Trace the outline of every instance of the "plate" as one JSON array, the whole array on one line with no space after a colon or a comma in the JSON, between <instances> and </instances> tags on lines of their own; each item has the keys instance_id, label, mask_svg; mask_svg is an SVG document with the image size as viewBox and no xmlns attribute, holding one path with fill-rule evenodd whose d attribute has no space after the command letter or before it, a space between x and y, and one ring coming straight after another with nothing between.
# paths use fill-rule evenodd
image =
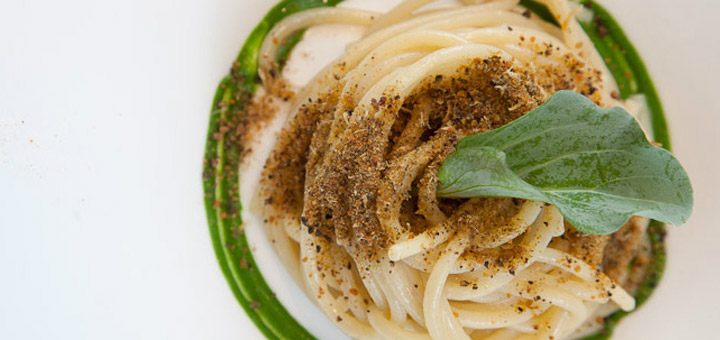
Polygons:
<instances>
[{"instance_id":1,"label":"plate","mask_svg":"<svg viewBox=\"0 0 720 340\"><path fill-rule=\"evenodd\" d=\"M246 36L275 1L269 0L216 0L197 2L172 2L163 0L111 2L38 0L0 3L0 175L0 339L263 339L232 296L214 258L203 207L200 173L209 108L216 83L224 76ZM613 339L706 339L716 337L714 326L720 318L720 296L715 289L720 276L713 259L720 258L718 201L720 164L720 103L717 99L720 87L711 77L720 73L720 42L715 23L720 4L707 0L689 2L600 0L619 21L643 57L661 97L671 129L675 153L689 173L695 188L695 211L687 225L669 230L667 271L651 301L620 324ZM341 337L323 316L274 263L261 233L251 239L260 267L287 308L315 334L334 340Z\"/></svg>"}]
</instances>

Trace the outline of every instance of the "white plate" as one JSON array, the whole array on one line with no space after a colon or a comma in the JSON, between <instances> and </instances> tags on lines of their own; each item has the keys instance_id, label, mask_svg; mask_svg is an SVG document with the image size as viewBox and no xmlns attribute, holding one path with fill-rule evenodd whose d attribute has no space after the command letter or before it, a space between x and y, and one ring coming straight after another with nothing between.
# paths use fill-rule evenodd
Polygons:
<instances>
[{"instance_id":1,"label":"white plate","mask_svg":"<svg viewBox=\"0 0 720 340\"><path fill-rule=\"evenodd\" d=\"M200 175L209 107L215 86L228 69L249 31L275 2L270 0L142 1L101 2L86 0L54 1L0 2L0 339L262 339L236 302L216 264L205 220ZM720 318L720 296L716 289L720 274L713 260L720 257L720 220L718 214L720 127L720 87L713 77L720 73L720 44L715 23L720 4L709 0L688 2L601 0L620 22L644 58L661 96L671 127L675 153L687 169L695 186L695 212L686 226L670 229L668 265L665 277L652 299L618 327L615 339L705 339L715 337L714 326ZM308 303L287 306L304 312L310 330L319 329L326 320ZM263 271L283 272L262 262ZM293 288L293 282L276 281Z\"/></svg>"}]
</instances>

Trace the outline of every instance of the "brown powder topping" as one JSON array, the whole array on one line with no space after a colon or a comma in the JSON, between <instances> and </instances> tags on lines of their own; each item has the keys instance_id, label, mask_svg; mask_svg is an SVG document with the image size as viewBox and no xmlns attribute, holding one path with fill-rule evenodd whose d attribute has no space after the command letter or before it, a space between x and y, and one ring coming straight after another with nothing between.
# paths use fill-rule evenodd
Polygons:
<instances>
[{"instance_id":1,"label":"brown powder topping","mask_svg":"<svg viewBox=\"0 0 720 340\"><path fill-rule=\"evenodd\" d=\"M515 270L530 261L528 250L516 243L506 241L526 232L508 224L522 206L523 200L507 198L439 199L435 195L438 169L460 138L498 128L518 118L538 106L557 90L566 89L578 91L598 103L600 95L593 84L600 80L600 74L570 55L565 55L562 64L539 69L523 68L497 57L474 60L458 67L453 75L429 75L407 96L402 98L391 88L365 105L358 105L352 96L339 97L346 81L340 76L324 80L332 83L329 91L304 100L282 133L265 166L260 195L268 210L294 218L303 226L302 231L315 237L318 268L331 268L330 273L356 269L363 278L400 234L412 237L434 227L441 226L435 238L450 237L459 231L470 236L470 243L461 258L462 265L482 265L492 273L504 272L514 275ZM597 236L582 234L567 224L565 235L552 241L552 246L565 251L599 269L604 268L612 278L626 284L638 283L638 270L629 275L623 272L631 262L642 263L644 258L639 249L642 233L630 224L614 236ZM538 46L538 52L547 56L554 53L553 46ZM568 268L581 268L568 259ZM398 221L390 229L386 221Z\"/></svg>"},{"instance_id":2,"label":"brown powder topping","mask_svg":"<svg viewBox=\"0 0 720 340\"><path fill-rule=\"evenodd\" d=\"M632 217L621 229L609 236L610 239L605 248L602 263L605 272L614 280L619 283L632 294L645 277L646 272L651 250L649 240L646 232L648 221L646 218L636 217Z\"/></svg>"},{"instance_id":3,"label":"brown powder topping","mask_svg":"<svg viewBox=\"0 0 720 340\"><path fill-rule=\"evenodd\" d=\"M340 79L330 92L310 99L300 107L296 115L280 136L278 143L267 163L263 178L265 203L297 217L307 232L344 246L352 254L373 258L377 251L390 245L392 233L384 228L378 216L391 217L396 210L402 228L418 234L434 223L430 213L452 215L465 200L439 200L431 197L437 182L437 168L454 149L455 143L462 137L495 129L519 117L544 101L549 91L571 87L561 79L561 74L539 75L497 57L492 57L484 60L478 59L459 67L453 76L430 75L406 98L401 98L390 89L378 98L372 98L367 107L356 107L352 100L336 96L344 84ZM471 204L474 215L465 212L457 215L455 229L468 229L473 237L491 235L489 224L498 225L518 211L518 201L498 199L478 200ZM378 210L378 197L392 198L387 211ZM411 170L416 172L405 186L400 186L398 182ZM418 153L418 159L403 156Z\"/></svg>"}]
</instances>

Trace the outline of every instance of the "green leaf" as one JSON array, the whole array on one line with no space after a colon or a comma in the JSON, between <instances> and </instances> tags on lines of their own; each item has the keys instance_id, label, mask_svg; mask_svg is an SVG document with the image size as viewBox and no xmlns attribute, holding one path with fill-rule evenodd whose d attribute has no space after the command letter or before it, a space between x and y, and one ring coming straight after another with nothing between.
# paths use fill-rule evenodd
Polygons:
<instances>
[{"instance_id":1,"label":"green leaf","mask_svg":"<svg viewBox=\"0 0 720 340\"><path fill-rule=\"evenodd\" d=\"M607 109L599 107L583 96L572 91L559 91L545 103L519 119L498 129L465 138L460 141L456 150L440 168L438 197L475 197L488 196L513 197L537 200L554 204L568 221L579 230L591 234L606 234L616 231L634 214L677 225L686 222L692 210L692 188L686 172L669 151L652 145L646 138L638 123L629 113L618 107Z\"/></svg>"}]
</instances>

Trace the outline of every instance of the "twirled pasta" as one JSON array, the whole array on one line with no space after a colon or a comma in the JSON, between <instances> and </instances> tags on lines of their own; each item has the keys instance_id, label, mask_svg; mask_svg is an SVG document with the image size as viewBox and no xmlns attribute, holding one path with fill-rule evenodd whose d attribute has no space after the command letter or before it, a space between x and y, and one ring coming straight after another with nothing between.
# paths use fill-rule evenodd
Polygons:
<instances>
[{"instance_id":1,"label":"twirled pasta","mask_svg":"<svg viewBox=\"0 0 720 340\"><path fill-rule=\"evenodd\" d=\"M354 339L571 339L595 331L599 325L598 318L618 309L633 310L632 282L618 264L630 261L642 247L647 219L633 218L622 230L637 237L586 236L565 223L557 208L543 203L506 198L438 199L435 195L438 168L460 138L500 127L538 106L557 90L566 89L582 93L602 106L623 105L612 95L618 89L593 45L573 17L576 12L566 0L543 0L561 27L542 21L511 0L467 2L443 9L423 9L430 0L409 0L385 14L346 8L321 8L292 15L273 28L262 45L259 74L268 93L292 99L291 114L265 166L258 193L268 233L286 266L300 269L296 275L327 316ZM281 42L299 30L324 23L347 23L367 26L365 36L301 88L293 88L278 72L274 57ZM613 270L600 270L611 262ZM625 252L609 253L620 246Z\"/></svg>"}]
</instances>

